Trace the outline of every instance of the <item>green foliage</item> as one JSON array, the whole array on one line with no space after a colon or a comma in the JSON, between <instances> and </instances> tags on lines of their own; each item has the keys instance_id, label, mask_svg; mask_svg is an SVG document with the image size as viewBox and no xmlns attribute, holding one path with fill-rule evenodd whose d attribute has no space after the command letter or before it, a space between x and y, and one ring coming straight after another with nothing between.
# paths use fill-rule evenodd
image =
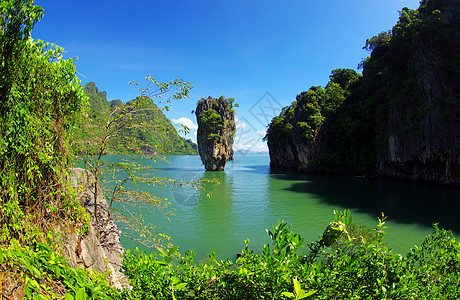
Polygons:
<instances>
[{"instance_id":1,"label":"green foliage","mask_svg":"<svg viewBox=\"0 0 460 300\"><path fill-rule=\"evenodd\" d=\"M267 133L263 140L267 141L269 137L276 141L282 141L289 137L294 137L293 125L291 123L294 119L294 102L291 106L283 107L283 108L279 116L275 116L272 120L267 129ZM312 127L306 122L304 126L303 123L300 123L299 126L307 127L308 132Z\"/></svg>"},{"instance_id":2,"label":"green foliage","mask_svg":"<svg viewBox=\"0 0 460 300\"><path fill-rule=\"evenodd\" d=\"M239 107L234 98L225 98L225 96L222 96L217 99L210 97L206 98L208 99L203 98L198 101L197 106L201 106L204 101L208 102L207 106L199 116L196 117L200 119L199 125L201 129L207 131L207 136L209 140L218 141L222 137L224 128L230 128L235 126L233 119L233 116L237 113L233 107ZM232 118L226 120L227 124L224 124L223 115L226 110L230 111Z\"/></svg>"},{"instance_id":3,"label":"green foliage","mask_svg":"<svg viewBox=\"0 0 460 300\"><path fill-rule=\"evenodd\" d=\"M98 150L98 146L102 141L107 120L121 114L124 106L128 107L132 105L136 106L139 101L143 102L142 107L133 111L130 119L125 121L125 125L118 130L113 132L113 135L108 142L109 146L104 154L197 154L196 146L191 140L183 138L179 135L169 119L164 115L163 111L166 107L160 108L154 103L152 99L135 99L124 104L119 100L107 101L105 92L100 92L92 81L85 85L84 89L86 94L89 98L89 106L86 113L80 120L74 132L74 147L77 153L81 154L86 153L96 153Z\"/></svg>"},{"instance_id":4,"label":"green foliage","mask_svg":"<svg viewBox=\"0 0 460 300\"><path fill-rule=\"evenodd\" d=\"M372 52L373 51L377 48L379 47L383 47L388 46L391 39L391 33L392 32L388 31L386 32L382 32L378 34L378 35L366 40L366 45L362 48Z\"/></svg>"},{"instance_id":5,"label":"green foliage","mask_svg":"<svg viewBox=\"0 0 460 300\"><path fill-rule=\"evenodd\" d=\"M116 299L121 296L119 291L107 284L107 274L95 273L91 274L81 268L75 269L68 265L65 259L50 246L46 244L38 243L31 247L21 245L15 243L5 248L0 246L0 260L2 284L2 295L19 295L23 294L28 299L72 299Z\"/></svg>"},{"instance_id":6,"label":"green foliage","mask_svg":"<svg viewBox=\"0 0 460 300\"><path fill-rule=\"evenodd\" d=\"M357 83L361 75L355 71L350 69L334 69L330 76L330 81L324 89L319 86L313 86L308 90L297 95L296 100L289 106L284 108L279 116L273 118L267 129L267 133L263 140L270 140L275 143L281 144L285 143L290 139L296 139L301 141L314 140L319 129L325 121L327 116L333 114L342 104L350 93L350 89Z\"/></svg>"},{"instance_id":7,"label":"green foliage","mask_svg":"<svg viewBox=\"0 0 460 300\"><path fill-rule=\"evenodd\" d=\"M435 223L435 233L427 237L421 246L410 250L407 256L404 267L404 271L407 276L401 277L400 286L401 291L396 293L399 296L406 296L414 299L416 298L455 299L460 288L460 283L458 280L460 273L460 262L459 257L460 249L460 245L455 239L450 232L439 228Z\"/></svg>"},{"instance_id":8,"label":"green foliage","mask_svg":"<svg viewBox=\"0 0 460 300\"><path fill-rule=\"evenodd\" d=\"M245 240L246 245L237 261L217 261L211 253L207 262L195 264L193 260L194 252L187 252L183 257L176 252L177 248L148 255L138 250L126 254L123 266L124 271L130 278L133 290L127 293L125 297L148 299L166 298L189 299L301 299L309 297L316 299L415 299L424 298L443 299L456 298L459 286L458 277L460 270L460 244L447 232L436 227L434 234L427 237L421 247L411 250L406 257L393 253L383 241L385 217L380 218L376 228L356 227L348 211L335 212L335 217L318 241L307 244L310 252L305 256L302 236L292 232L286 223L280 222L273 228L267 232L273 243L262 246L262 254L257 254L250 249L250 240Z\"/></svg>"},{"instance_id":9,"label":"green foliage","mask_svg":"<svg viewBox=\"0 0 460 300\"><path fill-rule=\"evenodd\" d=\"M0 197L1 204L0 215L2 227L0 241L6 243L17 237L25 241L30 237L23 234L37 235L40 231L33 232L32 228L46 229L50 223L65 219L72 223L82 219L82 209L67 185L66 174L69 131L74 121L74 114L80 111L87 101L80 84L75 74L75 67L72 59L64 60L62 56L63 48L40 41L33 41L29 36L31 28L40 18L42 9L33 5L33 1L2 1L2 31L0 36L2 64L2 75L0 83Z\"/></svg>"},{"instance_id":10,"label":"green foliage","mask_svg":"<svg viewBox=\"0 0 460 300\"><path fill-rule=\"evenodd\" d=\"M1 30L0 35L1 42L0 47L2 62L0 65L0 74L2 74L0 81L0 113L4 113L7 109L6 102L13 82L14 68L17 60L25 54L22 51L29 37L34 24L40 20L43 14L43 8L33 5L33 0L20 1L16 0L5 0L0 3L1 16L0 21Z\"/></svg>"},{"instance_id":11,"label":"green foliage","mask_svg":"<svg viewBox=\"0 0 460 300\"><path fill-rule=\"evenodd\" d=\"M358 82L362 75L353 70L349 69L334 69L329 77L330 79L329 85L333 83L337 84L341 87L343 91L347 91L349 92L351 87Z\"/></svg>"},{"instance_id":12,"label":"green foliage","mask_svg":"<svg viewBox=\"0 0 460 300\"><path fill-rule=\"evenodd\" d=\"M288 292L283 292L282 295L290 298L299 299L303 299L308 297L317 292L315 291L311 291L307 292L302 289L301 290L300 284L294 277L293 281L294 289L294 293Z\"/></svg>"},{"instance_id":13,"label":"green foliage","mask_svg":"<svg viewBox=\"0 0 460 300\"><path fill-rule=\"evenodd\" d=\"M58 246L48 247L47 243L55 245L59 231L59 226L64 223L78 230L82 230L88 224L88 217L68 182L68 150L70 130L75 123L75 116L85 105L87 100L76 74L73 59L63 59L63 49L58 46L40 41L35 41L30 38L30 31L42 14L42 8L33 5L33 1L1 1L0 38L1 75L0 82L0 233L1 295L9 298L16 293L29 299L55 299L62 296L84 299L100 293L102 278L99 283L90 284L86 272L78 271L69 267L62 256L55 251Z\"/></svg>"},{"instance_id":14,"label":"green foliage","mask_svg":"<svg viewBox=\"0 0 460 300\"><path fill-rule=\"evenodd\" d=\"M205 111L201 117L201 120L210 127L217 129L215 130L222 128L223 126L222 116L214 109L212 108L206 111Z\"/></svg>"}]
</instances>

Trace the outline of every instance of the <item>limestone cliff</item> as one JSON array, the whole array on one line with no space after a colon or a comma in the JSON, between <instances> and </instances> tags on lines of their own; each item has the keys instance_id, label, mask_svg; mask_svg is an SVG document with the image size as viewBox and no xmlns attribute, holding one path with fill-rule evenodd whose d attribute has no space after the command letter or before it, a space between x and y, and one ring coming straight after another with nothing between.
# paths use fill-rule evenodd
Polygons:
<instances>
[{"instance_id":1,"label":"limestone cliff","mask_svg":"<svg viewBox=\"0 0 460 300\"><path fill-rule=\"evenodd\" d=\"M334 71L326 88L313 87L307 92L301 93L291 105L283 109L282 113L273 119L267 131L267 138L272 166L295 168L304 171L375 175L460 185L460 4L453 0L423 0L418 10L402 9L399 22L391 30L367 40L365 48L371 51L371 56L362 62L363 75L351 84L346 84L345 77ZM341 87L334 86L337 82Z\"/></svg>"},{"instance_id":2,"label":"limestone cliff","mask_svg":"<svg viewBox=\"0 0 460 300\"><path fill-rule=\"evenodd\" d=\"M455 92L454 87L444 70L438 67L445 58L434 48L419 41L410 60L410 65L414 68L413 75L417 83L418 93L417 101L394 101L390 107L388 123L384 128L388 141L386 150L378 154L378 173L386 176L418 179L431 181L454 182L454 177L460 177L459 171L460 163L460 99L459 94Z\"/></svg>"},{"instance_id":3,"label":"limestone cliff","mask_svg":"<svg viewBox=\"0 0 460 300\"><path fill-rule=\"evenodd\" d=\"M81 168L76 168L73 170L75 175L70 180L73 187L77 192L77 196L82 202L91 218L89 229L83 236L73 231L65 235L64 244L64 255L69 258L69 263L73 268L82 267L92 270L96 270L103 273L109 270L111 283L118 289L130 288L129 280L123 274L120 269L123 261L122 255L124 250L120 243L120 236L121 232L113 220L108 221L108 205L100 189L95 203L94 190L94 178L92 174ZM97 222L95 216L95 205L97 205ZM65 233L65 224L62 229Z\"/></svg>"},{"instance_id":4,"label":"limestone cliff","mask_svg":"<svg viewBox=\"0 0 460 300\"><path fill-rule=\"evenodd\" d=\"M289 124L292 125L292 129L274 135L272 130L266 139L268 144L270 159L270 166L277 168L292 168L306 172L314 172L314 162L320 159L323 154L323 145L328 123L322 124L314 128L314 132L312 136L308 138L305 137L304 131L299 124L308 119L310 115L305 108L305 103L297 102L293 110L293 115Z\"/></svg>"},{"instance_id":5,"label":"limestone cliff","mask_svg":"<svg viewBox=\"0 0 460 300\"><path fill-rule=\"evenodd\" d=\"M209 171L219 171L224 170L226 162L233 159L233 143L236 127L234 117L233 103L234 99L230 98L226 100L223 96L218 99L210 97L199 100L195 113L198 125L197 139L198 145L198 151L204 166Z\"/></svg>"}]
</instances>

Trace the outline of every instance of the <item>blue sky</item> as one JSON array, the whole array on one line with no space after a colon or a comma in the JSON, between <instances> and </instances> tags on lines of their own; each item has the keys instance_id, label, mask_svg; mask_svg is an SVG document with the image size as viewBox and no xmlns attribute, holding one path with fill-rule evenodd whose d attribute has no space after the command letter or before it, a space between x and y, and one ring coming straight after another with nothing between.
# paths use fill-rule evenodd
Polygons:
<instances>
[{"instance_id":1,"label":"blue sky","mask_svg":"<svg viewBox=\"0 0 460 300\"><path fill-rule=\"evenodd\" d=\"M36 25L32 34L33 38L55 43L65 48L67 57L78 57L76 64L79 77L84 85L87 81L94 81L99 89L107 92L108 100L119 99L126 101L135 98L139 93L127 83L134 80L142 82L147 75L155 75L159 81L169 81L179 77L195 86L188 99L173 102L167 116L177 123L188 123L193 130L196 119L191 113L200 97L233 97L240 106L237 110L238 126L234 149L262 150L266 148L261 139L269 121L280 109L294 101L296 95L314 85L325 85L332 70L336 68L357 68L358 63L369 54L362 49L367 38L392 28L398 19L400 10L406 6L415 10L419 5L419 0L333 0L313 1L309 0L265 1L240 0L228 1L156 1L82 0L78 1L36 0L36 4L44 7L44 18ZM193 132L186 137L195 139Z\"/></svg>"}]
</instances>

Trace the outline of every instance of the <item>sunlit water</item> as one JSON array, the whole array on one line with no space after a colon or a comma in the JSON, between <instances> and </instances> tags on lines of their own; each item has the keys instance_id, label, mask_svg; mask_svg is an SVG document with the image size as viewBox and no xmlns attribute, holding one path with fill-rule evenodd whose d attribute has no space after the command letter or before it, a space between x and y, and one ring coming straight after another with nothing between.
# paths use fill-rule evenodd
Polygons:
<instances>
[{"instance_id":1,"label":"sunlit water","mask_svg":"<svg viewBox=\"0 0 460 300\"><path fill-rule=\"evenodd\" d=\"M301 234L307 242L316 240L333 218L333 209L350 209L355 222L359 225L376 226L382 211L388 216L385 240L394 251L404 254L416 244L420 245L424 238L433 231L432 223L439 222L441 227L452 230L457 236L460 231L460 189L380 179L361 179L343 176L319 175L309 175L284 169L270 169L268 155L236 155L234 162L228 162L223 172L211 172L205 171L198 156L169 156L169 163L140 159L141 163L153 166L157 177L177 178L186 181L202 179L219 179L221 184L206 184L207 191L212 193L214 197L208 198L204 192L188 187L163 188L147 186L137 187L168 198L178 215L173 221L168 221L160 214L147 216L145 220L161 227L159 231L172 237L175 245L179 246L182 253L189 248L196 251L198 260L205 258L212 251L216 251L216 257L222 259L234 259L244 246L244 240L249 238L254 250L262 248L263 244L269 242L265 229L275 226L278 220L283 220L292 225L293 231ZM126 248L141 247L126 238L121 241Z\"/></svg>"}]
</instances>

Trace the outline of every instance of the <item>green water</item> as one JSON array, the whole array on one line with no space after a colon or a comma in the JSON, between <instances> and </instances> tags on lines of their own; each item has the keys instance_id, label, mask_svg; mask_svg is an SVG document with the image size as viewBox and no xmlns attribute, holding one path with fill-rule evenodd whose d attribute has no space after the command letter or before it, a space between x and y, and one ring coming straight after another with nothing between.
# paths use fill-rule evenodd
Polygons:
<instances>
[{"instance_id":1,"label":"green water","mask_svg":"<svg viewBox=\"0 0 460 300\"><path fill-rule=\"evenodd\" d=\"M236 155L235 161L227 164L224 172L209 172L205 171L198 156L169 156L169 163L155 162L148 159L142 159L141 163L154 166L156 177L178 178L186 181L202 179L219 179L221 184L207 184L207 190L213 193L214 197L208 198L205 193L188 187L164 188L142 186L154 193L168 198L173 208L177 210L178 217L169 223L162 214L146 216L147 221L162 227L159 231L171 236L174 244L179 246L182 253L188 249L195 249L198 260L205 258L209 252L215 251L217 258L223 259L227 258L234 259L244 246L244 240L249 238L253 244L252 249L262 248L263 244L269 242L265 229L276 225L278 220L283 220L291 224L294 231L299 233L309 242L317 239L333 218L333 209L350 209L356 224L376 227L378 216L383 212L388 216L385 240L395 252L406 254L410 247L416 244L420 245L426 235L432 232L432 223L439 222L441 227L452 230L457 235L460 231L460 189L380 179L359 179L351 177L323 175L309 175L288 170L270 169L268 155ZM127 239L121 239L126 248L140 246Z\"/></svg>"}]
</instances>

